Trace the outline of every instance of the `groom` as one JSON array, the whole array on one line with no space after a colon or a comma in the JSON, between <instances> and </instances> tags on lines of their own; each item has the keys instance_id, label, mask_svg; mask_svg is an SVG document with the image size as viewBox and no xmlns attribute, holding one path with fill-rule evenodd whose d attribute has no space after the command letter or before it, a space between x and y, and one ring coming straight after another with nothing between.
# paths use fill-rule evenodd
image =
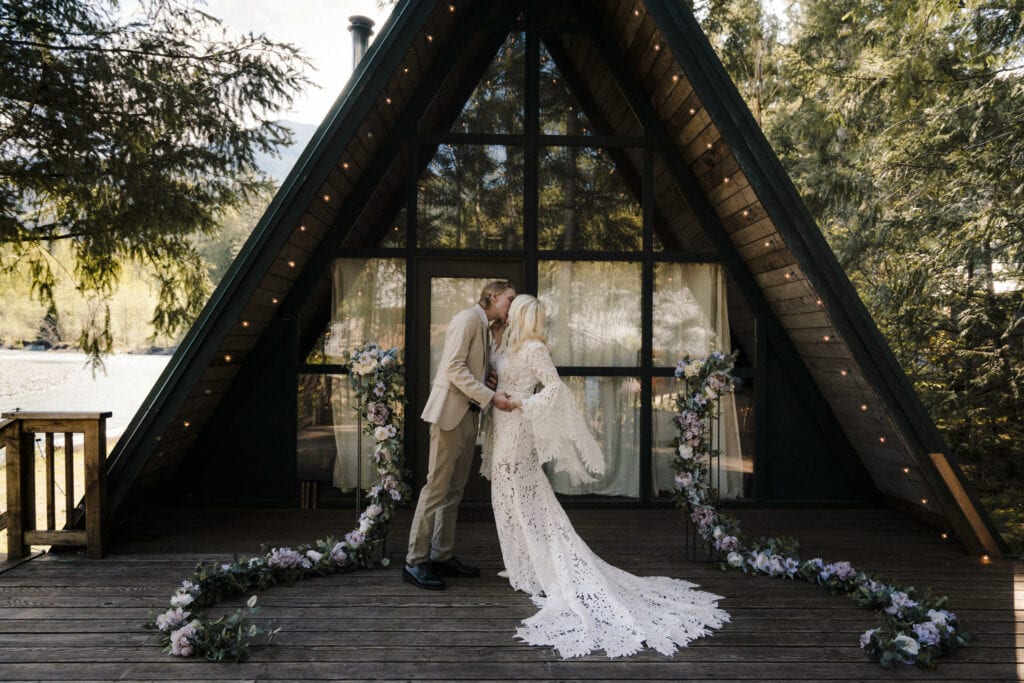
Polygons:
<instances>
[{"instance_id":1,"label":"groom","mask_svg":"<svg viewBox=\"0 0 1024 683\"><path fill-rule=\"evenodd\" d=\"M441 361L421 418L431 424L427 480L420 493L410 532L408 552L402 574L404 580L424 589L440 590L446 587L442 576L475 577L481 575L478 568L462 564L452 553L458 507L469 476L479 425L480 411L493 404L498 410L511 411L513 406L507 393L498 394L488 385L490 338L488 325L495 320L505 320L516 292L510 281L498 280L485 285L477 304L456 314L447 328Z\"/></svg>"}]
</instances>

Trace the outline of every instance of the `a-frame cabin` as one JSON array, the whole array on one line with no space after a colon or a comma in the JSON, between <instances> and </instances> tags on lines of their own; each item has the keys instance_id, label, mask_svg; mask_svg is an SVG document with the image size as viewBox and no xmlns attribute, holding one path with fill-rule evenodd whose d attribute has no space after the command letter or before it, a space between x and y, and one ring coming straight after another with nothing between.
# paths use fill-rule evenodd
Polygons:
<instances>
[{"instance_id":1,"label":"a-frame cabin","mask_svg":"<svg viewBox=\"0 0 1024 683\"><path fill-rule=\"evenodd\" d=\"M697 23L681 2L669 0L494 0L490 2L401 0L111 456L107 488L114 518L145 505L298 506L303 482L320 481L319 490L304 489L302 502L327 504L340 475L335 459L355 444L338 353L365 338L405 348L408 377L407 455L421 483L426 450L417 417L429 385L430 353L448 310L471 303L483 280L507 277L549 303L556 363L595 419L617 476L617 486L568 499L607 505L668 505L663 478L675 360L688 350L736 348L744 387L736 397L728 496L736 506L889 504L954 533L969 552L1000 552L1000 538ZM471 500L487 500L481 486L467 494Z\"/></svg>"}]
</instances>

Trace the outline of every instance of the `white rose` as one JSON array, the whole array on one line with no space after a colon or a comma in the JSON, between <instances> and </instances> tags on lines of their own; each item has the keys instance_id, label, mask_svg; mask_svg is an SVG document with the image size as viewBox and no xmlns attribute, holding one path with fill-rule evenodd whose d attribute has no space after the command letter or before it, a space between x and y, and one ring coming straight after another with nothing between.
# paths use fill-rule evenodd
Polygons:
<instances>
[{"instance_id":1,"label":"white rose","mask_svg":"<svg viewBox=\"0 0 1024 683\"><path fill-rule=\"evenodd\" d=\"M948 614L944 611L938 611L931 609L926 613L931 622L939 626L948 626Z\"/></svg>"},{"instance_id":2,"label":"white rose","mask_svg":"<svg viewBox=\"0 0 1024 683\"><path fill-rule=\"evenodd\" d=\"M386 426L378 426L374 431L374 436L377 441L382 441L387 440L390 436L390 432Z\"/></svg>"},{"instance_id":3,"label":"white rose","mask_svg":"<svg viewBox=\"0 0 1024 683\"><path fill-rule=\"evenodd\" d=\"M893 639L894 644L896 644L898 648L907 654L913 656L919 653L920 647L919 643L914 639L904 634L900 634Z\"/></svg>"},{"instance_id":4,"label":"white rose","mask_svg":"<svg viewBox=\"0 0 1024 683\"><path fill-rule=\"evenodd\" d=\"M183 593L179 592L174 594L169 603L174 607L188 607L194 600L194 596L188 593Z\"/></svg>"},{"instance_id":5,"label":"white rose","mask_svg":"<svg viewBox=\"0 0 1024 683\"><path fill-rule=\"evenodd\" d=\"M307 557L313 561L314 563L318 562L323 558L323 554L317 551L310 549L305 553Z\"/></svg>"},{"instance_id":6,"label":"white rose","mask_svg":"<svg viewBox=\"0 0 1024 683\"><path fill-rule=\"evenodd\" d=\"M684 459L690 459L693 455L693 448L686 444L680 444L678 451L680 456Z\"/></svg>"},{"instance_id":7,"label":"white rose","mask_svg":"<svg viewBox=\"0 0 1024 683\"><path fill-rule=\"evenodd\" d=\"M695 363L691 363L686 366L684 373L686 378L691 379L695 378L699 376L701 372L701 366Z\"/></svg>"},{"instance_id":8,"label":"white rose","mask_svg":"<svg viewBox=\"0 0 1024 683\"><path fill-rule=\"evenodd\" d=\"M724 534L723 528L719 526L715 526L712 533L714 539L717 540L721 539Z\"/></svg>"},{"instance_id":9,"label":"white rose","mask_svg":"<svg viewBox=\"0 0 1024 683\"><path fill-rule=\"evenodd\" d=\"M743 558L741 554L736 552L730 552L727 557L727 561L730 566L735 567L740 567L743 563Z\"/></svg>"}]
</instances>

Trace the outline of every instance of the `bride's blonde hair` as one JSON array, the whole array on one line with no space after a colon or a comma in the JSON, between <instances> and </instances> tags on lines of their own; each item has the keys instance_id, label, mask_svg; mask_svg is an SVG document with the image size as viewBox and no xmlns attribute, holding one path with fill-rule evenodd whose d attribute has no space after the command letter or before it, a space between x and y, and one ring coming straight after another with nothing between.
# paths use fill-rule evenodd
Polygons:
<instances>
[{"instance_id":1,"label":"bride's blonde hair","mask_svg":"<svg viewBox=\"0 0 1024 683\"><path fill-rule=\"evenodd\" d=\"M526 341L537 340L546 345L547 341L544 335L546 318L544 305L536 297L526 294L518 294L512 302L508 312L508 326L502 337L502 348L509 352L516 352Z\"/></svg>"}]
</instances>

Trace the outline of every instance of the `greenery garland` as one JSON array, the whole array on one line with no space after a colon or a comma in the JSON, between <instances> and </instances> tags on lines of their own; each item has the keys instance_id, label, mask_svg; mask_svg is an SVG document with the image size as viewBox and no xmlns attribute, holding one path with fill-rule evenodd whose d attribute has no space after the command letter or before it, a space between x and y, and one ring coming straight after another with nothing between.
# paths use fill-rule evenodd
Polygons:
<instances>
[{"instance_id":1,"label":"greenery garland","mask_svg":"<svg viewBox=\"0 0 1024 683\"><path fill-rule=\"evenodd\" d=\"M271 641L279 629L266 632L245 618L257 611L255 594L248 599L246 608L213 620L203 611L227 597L282 584L289 585L301 579L387 564L387 558L375 560L375 552L384 540L389 522L397 505L409 499L411 493L403 465L402 433L405 398L404 368L398 349L381 350L375 343L366 343L343 356L357 401L357 408L363 417L363 431L375 439L376 445L371 457L379 473L379 482L369 490L366 509L360 515L358 526L340 539L329 537L295 548L261 548L261 554L249 557L236 557L232 563L203 562L198 565L190 578L184 581L171 598L169 609L145 624L145 628L158 631L161 645L173 656L200 657L216 661L242 661L248 656L249 640L265 633Z\"/></svg>"},{"instance_id":2,"label":"greenery garland","mask_svg":"<svg viewBox=\"0 0 1024 683\"><path fill-rule=\"evenodd\" d=\"M715 352L705 358L686 358L678 362L675 373L681 384L676 400L678 437L674 438L676 501L689 515L704 543L706 551L721 553L719 564L722 569L789 579L798 579L817 584L833 593L849 596L860 606L876 611L882 623L861 635L860 646L889 670L899 663L931 668L937 667L939 658L969 644L973 636L959 624L957 616L945 609L948 598L880 582L872 576L855 570L849 562L826 563L818 558L801 562L796 552L800 544L793 538L771 537L747 543L743 538L738 520L719 511L712 505L718 496L709 478L710 459L720 453L714 448L712 424L718 416L718 397L733 389L736 381L732 375L735 356Z\"/></svg>"}]
</instances>

